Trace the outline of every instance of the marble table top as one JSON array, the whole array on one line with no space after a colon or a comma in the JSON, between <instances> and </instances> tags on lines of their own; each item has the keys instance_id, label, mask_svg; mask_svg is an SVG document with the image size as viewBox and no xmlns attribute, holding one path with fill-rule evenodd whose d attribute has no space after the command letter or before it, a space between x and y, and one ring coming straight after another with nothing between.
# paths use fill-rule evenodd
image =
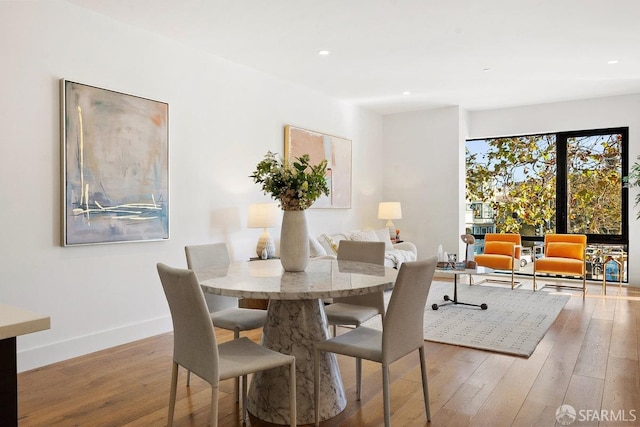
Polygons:
<instances>
[{"instance_id":1,"label":"marble table top","mask_svg":"<svg viewBox=\"0 0 640 427\"><path fill-rule=\"evenodd\" d=\"M248 262L235 262L226 267L197 270L196 273L204 292L231 297L262 299L297 300L341 297L364 294L392 288L399 271L392 268L366 263L323 259L310 261L304 272L284 272L279 259Z\"/></svg>"}]
</instances>

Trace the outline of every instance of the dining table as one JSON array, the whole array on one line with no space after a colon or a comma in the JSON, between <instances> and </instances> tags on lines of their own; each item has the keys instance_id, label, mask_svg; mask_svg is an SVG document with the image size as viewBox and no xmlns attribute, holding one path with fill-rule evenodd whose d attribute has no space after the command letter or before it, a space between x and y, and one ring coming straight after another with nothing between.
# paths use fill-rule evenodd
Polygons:
<instances>
[{"instance_id":1,"label":"dining table","mask_svg":"<svg viewBox=\"0 0 640 427\"><path fill-rule=\"evenodd\" d=\"M364 294L392 289L398 271L392 268L360 262L324 259L311 260L303 272L286 272L278 259L247 262L235 262L226 267L209 268L195 271L204 293L242 298L268 299L267 319L263 328L262 344L268 348L286 354L294 355L296 359L297 424L309 424L314 422L314 343L331 338L324 307L326 299ZM247 409L255 418L275 424L289 424L288 389L289 374L287 369L276 368L254 374L249 388ZM337 416L346 406L346 397L335 353L322 353L320 359L320 419L325 420Z\"/></svg>"}]
</instances>

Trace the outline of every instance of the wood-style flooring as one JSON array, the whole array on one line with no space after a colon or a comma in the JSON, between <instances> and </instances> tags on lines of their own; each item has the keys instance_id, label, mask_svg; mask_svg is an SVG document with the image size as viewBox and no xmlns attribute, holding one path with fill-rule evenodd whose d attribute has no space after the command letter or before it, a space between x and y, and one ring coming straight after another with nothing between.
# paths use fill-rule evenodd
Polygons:
<instances>
[{"instance_id":1,"label":"wood-style flooring","mask_svg":"<svg viewBox=\"0 0 640 427\"><path fill-rule=\"evenodd\" d=\"M572 425L631 426L640 425L640 293L624 287L620 296L616 285L609 287L607 298L600 296L600 286L590 285L590 295L583 299L579 293L575 293L529 359L425 341L432 417L431 423L427 424L421 393L420 372L417 354L405 357L391 366L391 400L392 422L393 426L556 426L556 409L564 403L591 417L591 421L577 420ZM19 426L166 426L172 352L172 334L167 333L19 374ZM351 359L338 357L348 400L346 410L322 426L378 426L383 424L382 387L379 365L364 361L362 401L356 401L354 364ZM186 388L186 373L181 368L174 426L204 426L208 424L210 395L209 385L194 375L190 388ZM240 426L240 413L233 396L233 382L223 381L220 402L219 426ZM218 329L218 340L223 341L233 339L231 333ZM248 426L265 426L260 420L251 419ZM247 335L259 341L260 330ZM602 421L602 416L617 417L617 421ZM593 419L596 409L600 415Z\"/></svg>"}]
</instances>

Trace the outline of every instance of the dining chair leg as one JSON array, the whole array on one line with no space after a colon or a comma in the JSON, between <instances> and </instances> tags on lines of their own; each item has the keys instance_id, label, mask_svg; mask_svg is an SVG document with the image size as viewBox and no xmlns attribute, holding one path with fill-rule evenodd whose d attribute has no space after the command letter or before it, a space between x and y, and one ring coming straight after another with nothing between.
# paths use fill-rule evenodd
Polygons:
<instances>
[{"instance_id":1,"label":"dining chair leg","mask_svg":"<svg viewBox=\"0 0 640 427\"><path fill-rule=\"evenodd\" d=\"M430 406L428 388L427 375L424 346L419 348L419 353L421 369L422 377L423 394L426 413L427 421L429 422L431 421L430 410Z\"/></svg>"},{"instance_id":2,"label":"dining chair leg","mask_svg":"<svg viewBox=\"0 0 640 427\"><path fill-rule=\"evenodd\" d=\"M187 379L186 386L189 387L190 385L191 371L189 370L187 370Z\"/></svg>"},{"instance_id":3,"label":"dining chair leg","mask_svg":"<svg viewBox=\"0 0 640 427\"><path fill-rule=\"evenodd\" d=\"M297 424L297 420L296 397L296 369L295 360L293 360L290 366L290 388L289 392L290 400L290 426L295 427ZM319 369L316 369L316 372L319 372ZM318 418L316 418L317 423Z\"/></svg>"},{"instance_id":4,"label":"dining chair leg","mask_svg":"<svg viewBox=\"0 0 640 427\"><path fill-rule=\"evenodd\" d=\"M242 416L243 424L246 424L247 416L247 375L242 376Z\"/></svg>"},{"instance_id":5,"label":"dining chair leg","mask_svg":"<svg viewBox=\"0 0 640 427\"><path fill-rule=\"evenodd\" d=\"M385 365L382 366L383 386L383 390L384 412L384 417L385 427L390 427L390 407L389 384L389 367Z\"/></svg>"},{"instance_id":6,"label":"dining chair leg","mask_svg":"<svg viewBox=\"0 0 640 427\"><path fill-rule=\"evenodd\" d=\"M170 397L168 413L168 417L167 426L171 427L173 423L174 414L176 398L177 383L178 375L178 364L173 361L172 372L170 390Z\"/></svg>"},{"instance_id":7,"label":"dining chair leg","mask_svg":"<svg viewBox=\"0 0 640 427\"><path fill-rule=\"evenodd\" d=\"M215 427L219 426L218 425L218 387L212 387L211 414L210 426Z\"/></svg>"},{"instance_id":8,"label":"dining chair leg","mask_svg":"<svg viewBox=\"0 0 640 427\"><path fill-rule=\"evenodd\" d=\"M361 399L361 386L362 364L362 359L360 358L356 358L356 384L357 400L360 401Z\"/></svg>"},{"instance_id":9,"label":"dining chair leg","mask_svg":"<svg viewBox=\"0 0 640 427\"><path fill-rule=\"evenodd\" d=\"M333 337L336 337L337 335L337 326L335 323L333 326Z\"/></svg>"},{"instance_id":10,"label":"dining chair leg","mask_svg":"<svg viewBox=\"0 0 640 427\"><path fill-rule=\"evenodd\" d=\"M234 386L234 393L235 395L236 403L239 403L241 398L240 393L240 377L236 377L234 381L235 381ZM240 333L239 329L234 329L234 339L239 339L240 335Z\"/></svg>"}]
</instances>

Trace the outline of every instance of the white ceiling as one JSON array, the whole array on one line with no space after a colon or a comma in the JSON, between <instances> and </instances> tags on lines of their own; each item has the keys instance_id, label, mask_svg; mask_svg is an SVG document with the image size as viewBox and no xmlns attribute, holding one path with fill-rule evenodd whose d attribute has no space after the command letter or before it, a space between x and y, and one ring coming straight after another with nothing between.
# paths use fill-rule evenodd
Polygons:
<instances>
[{"instance_id":1,"label":"white ceiling","mask_svg":"<svg viewBox=\"0 0 640 427\"><path fill-rule=\"evenodd\" d=\"M457 105L470 111L640 92L640 0L66 0L77 5L278 77L385 114L396 112ZM322 49L330 50L330 56L320 56L316 53ZM615 58L618 64L607 64Z\"/></svg>"}]
</instances>

